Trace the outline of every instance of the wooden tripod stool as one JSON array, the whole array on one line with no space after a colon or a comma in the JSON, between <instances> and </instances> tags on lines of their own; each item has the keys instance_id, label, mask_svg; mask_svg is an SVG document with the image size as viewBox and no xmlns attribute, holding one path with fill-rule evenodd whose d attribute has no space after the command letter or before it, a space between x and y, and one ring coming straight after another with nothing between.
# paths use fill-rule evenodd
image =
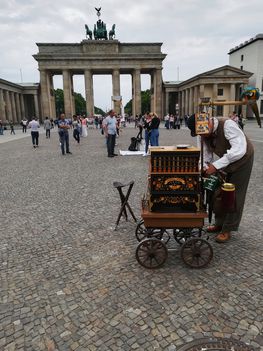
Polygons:
<instances>
[{"instance_id":1,"label":"wooden tripod stool","mask_svg":"<svg viewBox=\"0 0 263 351\"><path fill-rule=\"evenodd\" d=\"M121 202L121 206L120 210L116 223L115 230L117 230L117 227L120 221L120 219L122 215L125 217L126 221L128 220L128 216L127 209L128 209L133 218L136 223L137 221L137 220L128 202L129 197L134 184L134 181L132 181L126 184L123 184L119 182L114 182L113 185L118 191L120 196ZM129 186L127 192L125 196L123 193L122 188L126 187Z\"/></svg>"}]
</instances>

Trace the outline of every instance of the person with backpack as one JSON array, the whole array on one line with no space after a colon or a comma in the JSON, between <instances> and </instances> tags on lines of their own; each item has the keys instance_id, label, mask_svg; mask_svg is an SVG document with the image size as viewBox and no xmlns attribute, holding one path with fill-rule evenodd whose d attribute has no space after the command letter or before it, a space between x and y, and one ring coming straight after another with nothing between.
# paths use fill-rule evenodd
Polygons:
<instances>
[{"instance_id":1,"label":"person with backpack","mask_svg":"<svg viewBox=\"0 0 263 351\"><path fill-rule=\"evenodd\" d=\"M145 115L145 120L143 128L145 129L145 154L144 152L143 156L147 156L148 154L149 142L150 144L151 128L152 116L148 111Z\"/></svg>"}]
</instances>

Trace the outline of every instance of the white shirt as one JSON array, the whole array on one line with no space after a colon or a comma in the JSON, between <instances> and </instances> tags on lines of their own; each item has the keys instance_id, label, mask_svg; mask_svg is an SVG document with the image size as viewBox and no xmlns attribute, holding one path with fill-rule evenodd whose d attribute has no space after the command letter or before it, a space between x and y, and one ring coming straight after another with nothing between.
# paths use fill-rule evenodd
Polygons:
<instances>
[{"instance_id":1,"label":"white shirt","mask_svg":"<svg viewBox=\"0 0 263 351\"><path fill-rule=\"evenodd\" d=\"M213 161L213 154L207 147L204 142L204 167L207 168L207 164L212 163L215 168L219 170L226 167L230 164L240 159L245 155L247 148L247 142L244 134L237 124L237 123L230 119L225 121L224 126L224 133L225 137L230 143L231 147L222 157L215 161ZM219 121L214 117L214 132L218 127ZM198 137L198 143L200 148L200 137Z\"/></svg>"},{"instance_id":2,"label":"white shirt","mask_svg":"<svg viewBox=\"0 0 263 351\"><path fill-rule=\"evenodd\" d=\"M31 120L33 121L30 121L28 127L32 129L30 130L34 132L37 131L38 131L39 126L40 127L39 123L35 120Z\"/></svg>"}]
</instances>

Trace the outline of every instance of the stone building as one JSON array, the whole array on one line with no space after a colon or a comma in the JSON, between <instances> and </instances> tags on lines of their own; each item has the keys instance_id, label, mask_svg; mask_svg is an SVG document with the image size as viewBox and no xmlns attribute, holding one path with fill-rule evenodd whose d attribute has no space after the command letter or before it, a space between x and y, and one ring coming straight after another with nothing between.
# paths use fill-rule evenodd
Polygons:
<instances>
[{"instance_id":1,"label":"stone building","mask_svg":"<svg viewBox=\"0 0 263 351\"><path fill-rule=\"evenodd\" d=\"M258 35L233 48L229 52L229 65L240 68L242 70L247 70L253 73L249 80L249 85L253 86L259 89L262 94L263 90L263 34L258 34ZM257 103L261 118L263 115L263 98L261 95ZM252 111L248 110L248 114L252 116Z\"/></svg>"},{"instance_id":2,"label":"stone building","mask_svg":"<svg viewBox=\"0 0 263 351\"><path fill-rule=\"evenodd\" d=\"M200 101L200 98L209 97L214 100L223 101L231 100L231 101L240 99L240 94L243 86L248 84L249 79L252 75L252 73L227 65L199 74L183 82L164 82L163 86L164 114L171 113L179 113L179 115L192 114L198 111L198 105ZM233 110L237 110L236 106L229 105L227 106L217 106L214 112L216 116L228 116ZM246 107L242 106L243 114L244 116Z\"/></svg>"},{"instance_id":3,"label":"stone building","mask_svg":"<svg viewBox=\"0 0 263 351\"><path fill-rule=\"evenodd\" d=\"M33 115L40 119L41 115L40 113L39 94L39 83L14 83L1 79L0 80L0 119L4 122L11 121L14 123L19 123L24 118L31 119Z\"/></svg>"},{"instance_id":4,"label":"stone building","mask_svg":"<svg viewBox=\"0 0 263 351\"><path fill-rule=\"evenodd\" d=\"M162 43L121 43L117 40L84 40L79 43L37 43L39 51L33 57L37 60L40 73L40 83L30 84L16 84L0 79L0 120L12 120L16 124L24 117L30 118L34 115L42 120L47 116L55 118L56 112L53 79L54 75L61 75L63 79L64 101L64 110L67 118L75 114L73 76L75 74L82 74L85 79L85 90L86 108L88 116L94 114L93 76L97 74L108 74L112 76L112 87L113 107L119 113L121 112L120 97L121 99L120 80L120 74L130 74L132 78L132 110L134 116L141 113L141 74L149 74L151 79L151 111L155 112L161 117L168 113L191 114L197 111L200 98L207 97L217 100L238 100L243 86L248 84L253 74L243 69L227 65L197 75L185 81L179 82L163 82L162 75L163 61L167 55L161 52ZM218 106L215 114L226 116L237 108L234 106ZM242 106L242 112L246 117L246 107Z\"/></svg>"}]
</instances>

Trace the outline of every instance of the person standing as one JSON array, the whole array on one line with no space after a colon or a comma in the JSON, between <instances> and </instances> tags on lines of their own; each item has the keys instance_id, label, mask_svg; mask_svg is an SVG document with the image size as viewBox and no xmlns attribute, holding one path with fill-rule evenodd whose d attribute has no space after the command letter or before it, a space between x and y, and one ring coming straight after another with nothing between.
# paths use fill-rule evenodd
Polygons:
<instances>
[{"instance_id":1,"label":"person standing","mask_svg":"<svg viewBox=\"0 0 263 351\"><path fill-rule=\"evenodd\" d=\"M58 122L58 130L60 143L62 154L63 155L65 155L65 145L66 147L66 152L67 154L71 154L70 150L69 149L69 135L68 130L70 129L70 125L68 121L65 118L65 114L61 114L60 119Z\"/></svg>"},{"instance_id":2,"label":"person standing","mask_svg":"<svg viewBox=\"0 0 263 351\"><path fill-rule=\"evenodd\" d=\"M48 117L46 117L44 121L44 128L46 132L46 138L50 138L50 131L52 127L51 121L50 121Z\"/></svg>"},{"instance_id":3,"label":"person standing","mask_svg":"<svg viewBox=\"0 0 263 351\"><path fill-rule=\"evenodd\" d=\"M87 123L87 119L84 115L81 120L81 136L83 137L87 137L88 135Z\"/></svg>"},{"instance_id":4,"label":"person standing","mask_svg":"<svg viewBox=\"0 0 263 351\"><path fill-rule=\"evenodd\" d=\"M207 227L207 232L219 232L216 237L217 242L223 243L229 240L231 236L231 231L237 231L242 217L243 209L248 185L253 164L254 150L252 143L245 135L236 122L228 118L221 118L209 117L208 133L202 135L204 150L204 171L207 176L214 174L219 170L223 170L227 175L226 181L235 185L236 192L235 193L236 203L234 212L215 213L215 225ZM188 127L191 131L191 136L196 136L195 121L195 115L191 115L188 120ZM215 161L212 159L214 154L220 157Z\"/></svg>"},{"instance_id":5,"label":"person standing","mask_svg":"<svg viewBox=\"0 0 263 351\"><path fill-rule=\"evenodd\" d=\"M73 123L72 121L73 129L73 137L79 145L80 143L80 133L81 125L79 119L75 114L73 117Z\"/></svg>"},{"instance_id":6,"label":"person standing","mask_svg":"<svg viewBox=\"0 0 263 351\"><path fill-rule=\"evenodd\" d=\"M0 135L3 135L4 127L2 122L0 119Z\"/></svg>"},{"instance_id":7,"label":"person standing","mask_svg":"<svg viewBox=\"0 0 263 351\"><path fill-rule=\"evenodd\" d=\"M151 126L150 127L151 131L150 140L151 146L159 146L159 130L160 120L156 114L155 113L151 113L152 118L151 122Z\"/></svg>"},{"instance_id":8,"label":"person standing","mask_svg":"<svg viewBox=\"0 0 263 351\"><path fill-rule=\"evenodd\" d=\"M27 132L28 120L25 118L23 118L22 122L21 120L22 128L22 132L25 133Z\"/></svg>"},{"instance_id":9,"label":"person standing","mask_svg":"<svg viewBox=\"0 0 263 351\"><path fill-rule=\"evenodd\" d=\"M116 140L117 126L116 114L114 110L110 110L108 116L104 119L103 124L104 132L105 136L107 139L107 147L108 157L111 157L118 156L115 152L114 154L114 149Z\"/></svg>"},{"instance_id":10,"label":"person standing","mask_svg":"<svg viewBox=\"0 0 263 351\"><path fill-rule=\"evenodd\" d=\"M148 150L150 141L151 131L151 125L152 117L150 113L148 111L145 115L145 120L143 128L145 129L145 154L144 152L143 156L147 156L148 154Z\"/></svg>"},{"instance_id":11,"label":"person standing","mask_svg":"<svg viewBox=\"0 0 263 351\"><path fill-rule=\"evenodd\" d=\"M39 122L37 121L35 117L32 117L32 120L29 122L28 127L31 128L31 134L33 147L35 148L39 146L39 133L38 128L40 128Z\"/></svg>"},{"instance_id":12,"label":"person standing","mask_svg":"<svg viewBox=\"0 0 263 351\"><path fill-rule=\"evenodd\" d=\"M14 126L13 122L11 120L10 125L10 135L13 134L15 135Z\"/></svg>"}]
</instances>

